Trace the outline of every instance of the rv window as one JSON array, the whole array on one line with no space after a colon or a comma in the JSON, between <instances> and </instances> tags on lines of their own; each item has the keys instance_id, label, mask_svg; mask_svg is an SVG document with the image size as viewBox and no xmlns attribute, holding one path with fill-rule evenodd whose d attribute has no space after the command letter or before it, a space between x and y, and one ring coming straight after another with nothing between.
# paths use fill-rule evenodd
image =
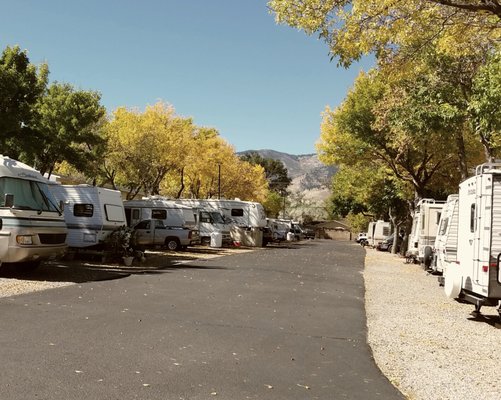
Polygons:
<instances>
[{"instance_id":1,"label":"rv window","mask_svg":"<svg viewBox=\"0 0 501 400\"><path fill-rule=\"evenodd\" d=\"M244 214L244 210L242 209L231 209L231 216L234 217L242 217Z\"/></svg>"},{"instance_id":2,"label":"rv window","mask_svg":"<svg viewBox=\"0 0 501 400\"><path fill-rule=\"evenodd\" d=\"M134 221L139 219L140 217L140 210L138 209L133 209L132 214L132 218Z\"/></svg>"},{"instance_id":3,"label":"rv window","mask_svg":"<svg viewBox=\"0 0 501 400\"><path fill-rule=\"evenodd\" d=\"M475 232L476 225L475 216L475 204L473 204L471 205L470 222L470 230L471 232Z\"/></svg>"},{"instance_id":4,"label":"rv window","mask_svg":"<svg viewBox=\"0 0 501 400\"><path fill-rule=\"evenodd\" d=\"M75 204L74 207L73 212L74 216L81 217L91 217L93 216L93 212L94 206L91 204Z\"/></svg>"},{"instance_id":5,"label":"rv window","mask_svg":"<svg viewBox=\"0 0 501 400\"><path fill-rule=\"evenodd\" d=\"M104 206L106 217L108 221L117 222L124 222L124 215L123 208L119 206L111 204L105 204Z\"/></svg>"},{"instance_id":6,"label":"rv window","mask_svg":"<svg viewBox=\"0 0 501 400\"><path fill-rule=\"evenodd\" d=\"M163 209L152 209L151 216L152 214L152 219L160 219L164 220L167 219L167 211Z\"/></svg>"},{"instance_id":7,"label":"rv window","mask_svg":"<svg viewBox=\"0 0 501 400\"><path fill-rule=\"evenodd\" d=\"M436 217L436 225L438 225L440 221L441 216L441 212L437 212L436 215L437 219Z\"/></svg>"},{"instance_id":8,"label":"rv window","mask_svg":"<svg viewBox=\"0 0 501 400\"><path fill-rule=\"evenodd\" d=\"M385 236L385 237L390 235L390 227L383 227L383 236Z\"/></svg>"}]
</instances>

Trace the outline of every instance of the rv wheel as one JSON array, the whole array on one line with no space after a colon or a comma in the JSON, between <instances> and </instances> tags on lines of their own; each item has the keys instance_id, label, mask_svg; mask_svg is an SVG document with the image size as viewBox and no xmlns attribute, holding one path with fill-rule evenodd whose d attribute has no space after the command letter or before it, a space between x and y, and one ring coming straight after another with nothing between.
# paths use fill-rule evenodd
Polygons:
<instances>
[{"instance_id":1,"label":"rv wheel","mask_svg":"<svg viewBox=\"0 0 501 400\"><path fill-rule=\"evenodd\" d=\"M180 248L180 244L178 239L176 238L167 238L165 242L165 244L168 250L175 251L176 251Z\"/></svg>"}]
</instances>

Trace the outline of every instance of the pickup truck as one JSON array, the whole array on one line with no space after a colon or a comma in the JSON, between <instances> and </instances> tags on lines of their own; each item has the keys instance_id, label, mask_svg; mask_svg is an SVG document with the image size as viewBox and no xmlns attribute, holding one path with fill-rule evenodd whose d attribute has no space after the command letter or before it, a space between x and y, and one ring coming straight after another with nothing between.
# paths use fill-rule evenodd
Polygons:
<instances>
[{"instance_id":1,"label":"pickup truck","mask_svg":"<svg viewBox=\"0 0 501 400\"><path fill-rule=\"evenodd\" d=\"M200 244L200 236L199 231L183 227L174 227L166 226L162 220L152 219L139 221L133 228L133 242L136 247L143 248L157 246L165 246L168 250L177 251L191 245Z\"/></svg>"}]
</instances>

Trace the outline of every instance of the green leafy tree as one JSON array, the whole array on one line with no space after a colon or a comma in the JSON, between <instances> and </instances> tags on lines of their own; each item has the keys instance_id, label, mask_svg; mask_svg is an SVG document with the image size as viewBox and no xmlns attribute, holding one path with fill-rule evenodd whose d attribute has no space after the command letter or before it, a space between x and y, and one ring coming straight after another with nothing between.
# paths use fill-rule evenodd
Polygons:
<instances>
[{"instance_id":1,"label":"green leafy tree","mask_svg":"<svg viewBox=\"0 0 501 400\"><path fill-rule=\"evenodd\" d=\"M472 118L470 120L473 128L479 137L484 149L485 157L489 162L498 156L501 148L501 114L499 110L501 102L501 54L498 52L492 55L474 78L472 88L471 100L469 103L469 111Z\"/></svg>"},{"instance_id":2,"label":"green leafy tree","mask_svg":"<svg viewBox=\"0 0 501 400\"><path fill-rule=\"evenodd\" d=\"M250 152L240 156L241 159L255 165L260 165L264 168L266 180L268 181L270 190L279 193L287 189L292 180L288 176L288 172L282 161L269 158L265 158L256 152Z\"/></svg>"},{"instance_id":3,"label":"green leafy tree","mask_svg":"<svg viewBox=\"0 0 501 400\"><path fill-rule=\"evenodd\" d=\"M389 84L384 75L374 70L371 74L361 74L342 105L334 111L328 110L325 114L321 129L321 140L318 145L319 157L323 162L333 164L344 164L354 166L361 162L366 163L376 160L389 169L399 179L412 185L419 198L429 195L430 188L443 184L447 186L459 181L459 174L454 167L457 163L457 150L451 143L450 136L444 133L438 119L429 103L430 99L422 95L422 90L427 88L418 79ZM447 180L439 180L441 174L449 175Z\"/></svg>"},{"instance_id":4,"label":"green leafy tree","mask_svg":"<svg viewBox=\"0 0 501 400\"><path fill-rule=\"evenodd\" d=\"M58 163L65 161L80 171L86 171L88 164L94 159L91 150L91 146L100 144L103 140L99 132L105 113L105 109L100 103L100 96L97 92L78 90L69 84L56 83L50 85L44 95L39 98L34 108L34 116L31 128L36 139L25 145L22 154L22 158L33 164L42 174L46 173L51 174Z\"/></svg>"},{"instance_id":5,"label":"green leafy tree","mask_svg":"<svg viewBox=\"0 0 501 400\"><path fill-rule=\"evenodd\" d=\"M19 46L7 47L3 50L0 60L0 146L3 154L8 154L14 158L18 158L20 150L27 143L34 142L31 127L31 123L34 107L38 100L44 92L48 81L48 67L46 63L36 66L30 62L26 51L21 51Z\"/></svg>"}]
</instances>

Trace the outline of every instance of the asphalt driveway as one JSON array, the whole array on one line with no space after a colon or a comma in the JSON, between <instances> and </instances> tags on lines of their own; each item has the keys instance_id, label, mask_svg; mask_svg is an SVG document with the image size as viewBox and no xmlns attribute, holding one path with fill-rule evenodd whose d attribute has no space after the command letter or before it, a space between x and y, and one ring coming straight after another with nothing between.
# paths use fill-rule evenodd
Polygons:
<instances>
[{"instance_id":1,"label":"asphalt driveway","mask_svg":"<svg viewBox=\"0 0 501 400\"><path fill-rule=\"evenodd\" d=\"M376 367L367 344L364 304L363 266L365 251L353 242L312 241L286 248L269 248L208 260L195 260L184 264L112 280L85 283L34 293L0 299L0 370L1 398L5 400L18 399L232 399L403 399Z\"/></svg>"}]
</instances>

